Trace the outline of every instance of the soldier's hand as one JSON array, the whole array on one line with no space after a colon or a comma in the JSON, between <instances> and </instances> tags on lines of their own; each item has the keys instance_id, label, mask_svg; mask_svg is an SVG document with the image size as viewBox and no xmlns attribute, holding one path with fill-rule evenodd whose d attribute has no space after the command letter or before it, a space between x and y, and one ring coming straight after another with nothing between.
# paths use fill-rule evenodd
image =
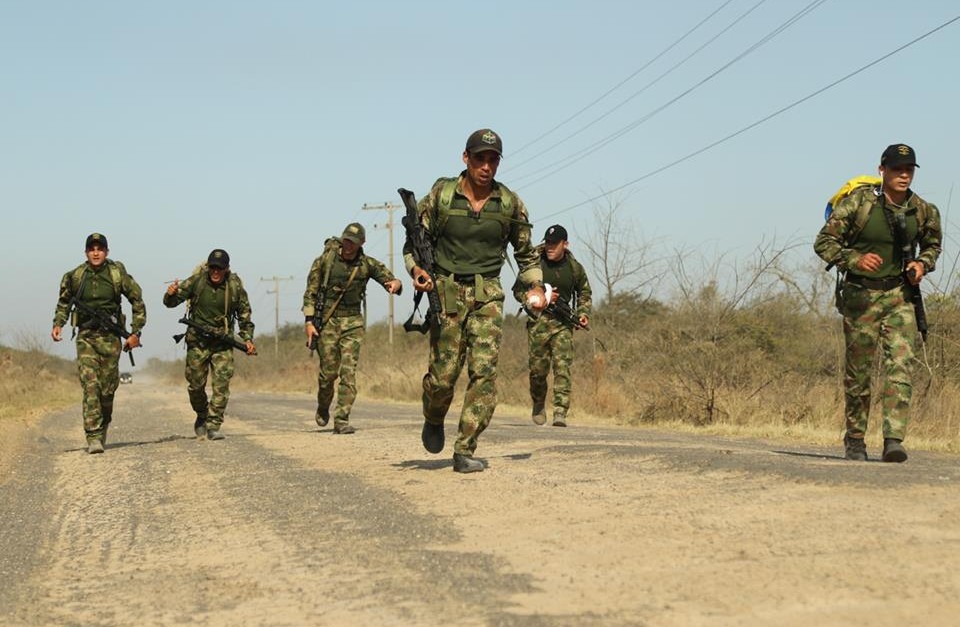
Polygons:
<instances>
[{"instance_id":1,"label":"soldier's hand","mask_svg":"<svg viewBox=\"0 0 960 627\"><path fill-rule=\"evenodd\" d=\"M180 284L179 279L175 279L170 285L169 284L166 290L167 294L172 296L176 294Z\"/></svg>"},{"instance_id":2,"label":"soldier's hand","mask_svg":"<svg viewBox=\"0 0 960 627\"><path fill-rule=\"evenodd\" d=\"M587 316L585 315L580 315L578 321L581 328L586 329L589 327L589 320Z\"/></svg>"},{"instance_id":3,"label":"soldier's hand","mask_svg":"<svg viewBox=\"0 0 960 627\"><path fill-rule=\"evenodd\" d=\"M559 293L557 290L553 290L551 294L550 295L550 304L556 303L559 298Z\"/></svg>"},{"instance_id":4,"label":"soldier's hand","mask_svg":"<svg viewBox=\"0 0 960 627\"><path fill-rule=\"evenodd\" d=\"M543 287L538 286L532 288L527 292L525 300L527 307L531 310L538 313L543 311L547 306L548 304L545 292Z\"/></svg>"},{"instance_id":5,"label":"soldier's hand","mask_svg":"<svg viewBox=\"0 0 960 627\"><path fill-rule=\"evenodd\" d=\"M878 270L885 260L876 253L868 252L861 257L856 263L855 265L858 269L870 272Z\"/></svg>"},{"instance_id":6,"label":"soldier's hand","mask_svg":"<svg viewBox=\"0 0 960 627\"><path fill-rule=\"evenodd\" d=\"M62 328L59 326L53 326L51 333L52 339L56 342L62 341Z\"/></svg>"},{"instance_id":7,"label":"soldier's hand","mask_svg":"<svg viewBox=\"0 0 960 627\"><path fill-rule=\"evenodd\" d=\"M402 290L402 282L398 279L394 279L388 282L384 285L389 294L399 294Z\"/></svg>"},{"instance_id":8,"label":"soldier's hand","mask_svg":"<svg viewBox=\"0 0 960 627\"><path fill-rule=\"evenodd\" d=\"M140 346L141 346L140 339L139 335L133 333L128 336L125 342L124 347L124 351L129 351Z\"/></svg>"},{"instance_id":9,"label":"soldier's hand","mask_svg":"<svg viewBox=\"0 0 960 627\"><path fill-rule=\"evenodd\" d=\"M433 281L428 273L418 266L415 266L412 271L414 289L418 291L425 292L431 291L434 287Z\"/></svg>"},{"instance_id":10,"label":"soldier's hand","mask_svg":"<svg viewBox=\"0 0 960 627\"><path fill-rule=\"evenodd\" d=\"M313 322L307 322L305 325L305 330L307 338L307 343L309 344L313 337L318 336L319 332Z\"/></svg>"},{"instance_id":11,"label":"soldier's hand","mask_svg":"<svg viewBox=\"0 0 960 627\"><path fill-rule=\"evenodd\" d=\"M912 261L907 266L907 275L909 280L912 285L918 285L921 281L925 273L925 267L920 261Z\"/></svg>"},{"instance_id":12,"label":"soldier's hand","mask_svg":"<svg viewBox=\"0 0 960 627\"><path fill-rule=\"evenodd\" d=\"M256 355L257 353L256 348L253 342L249 340L245 341L246 347L246 355Z\"/></svg>"}]
</instances>

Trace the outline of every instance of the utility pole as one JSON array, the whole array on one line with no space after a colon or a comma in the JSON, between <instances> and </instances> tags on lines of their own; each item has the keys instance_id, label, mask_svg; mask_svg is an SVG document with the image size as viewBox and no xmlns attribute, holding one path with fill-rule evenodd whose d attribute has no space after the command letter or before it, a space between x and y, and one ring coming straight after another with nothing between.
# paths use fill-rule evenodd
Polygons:
<instances>
[{"instance_id":1,"label":"utility pole","mask_svg":"<svg viewBox=\"0 0 960 627\"><path fill-rule=\"evenodd\" d=\"M271 281L274 283L274 289L266 291L269 294L275 294L275 356L279 359L279 329L280 287L279 285L280 281L293 280L294 276L280 277L274 276L269 278L261 277L260 282Z\"/></svg>"},{"instance_id":2,"label":"utility pole","mask_svg":"<svg viewBox=\"0 0 960 627\"><path fill-rule=\"evenodd\" d=\"M396 275L394 268L394 241L393 230L394 226L393 211L399 209L403 209L402 205L396 205L389 202L385 202L380 205L371 205L365 203L362 207L363 210L382 210L387 212L387 221L385 225L374 225L375 228L385 228L388 230L389 248L388 257L388 267L392 274ZM394 294L388 294L388 342L392 347L393 341L394 319Z\"/></svg>"}]
</instances>

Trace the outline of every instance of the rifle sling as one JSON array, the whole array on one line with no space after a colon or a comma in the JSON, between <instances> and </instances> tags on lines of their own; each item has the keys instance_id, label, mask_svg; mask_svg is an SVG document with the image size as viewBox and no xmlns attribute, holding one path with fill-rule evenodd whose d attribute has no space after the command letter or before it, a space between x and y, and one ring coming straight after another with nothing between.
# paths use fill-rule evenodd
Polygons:
<instances>
[{"instance_id":1,"label":"rifle sling","mask_svg":"<svg viewBox=\"0 0 960 627\"><path fill-rule=\"evenodd\" d=\"M359 264L354 266L354 267L343 289L340 294L331 306L330 310L327 314L322 316L322 326L325 326L333 315L359 271Z\"/></svg>"}]
</instances>

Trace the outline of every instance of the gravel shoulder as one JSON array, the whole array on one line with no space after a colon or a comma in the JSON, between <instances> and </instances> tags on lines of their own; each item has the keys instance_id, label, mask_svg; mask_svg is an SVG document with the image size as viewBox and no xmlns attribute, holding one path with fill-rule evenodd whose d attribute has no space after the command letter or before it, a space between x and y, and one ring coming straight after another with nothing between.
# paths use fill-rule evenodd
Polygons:
<instances>
[{"instance_id":1,"label":"gravel shoulder","mask_svg":"<svg viewBox=\"0 0 960 627\"><path fill-rule=\"evenodd\" d=\"M448 448L436 457L421 449L419 408L360 400L351 419L358 432L346 436L315 426L310 395L233 394L221 443L192 438L192 418L184 389L140 382L121 387L106 454L85 454L78 408L49 414L34 424L7 423L0 433L10 445L0 462L0 575L0 623L17 625L66 624L348 625L384 624L431 625L447 621L470 625L743 625L954 624L960 605L960 473L955 457L919 452L905 464L853 463L838 458L839 451L573 422L567 429L534 426L525 416L497 414L477 453L489 463L486 472L459 476L450 467L456 417L447 418Z\"/></svg>"}]
</instances>

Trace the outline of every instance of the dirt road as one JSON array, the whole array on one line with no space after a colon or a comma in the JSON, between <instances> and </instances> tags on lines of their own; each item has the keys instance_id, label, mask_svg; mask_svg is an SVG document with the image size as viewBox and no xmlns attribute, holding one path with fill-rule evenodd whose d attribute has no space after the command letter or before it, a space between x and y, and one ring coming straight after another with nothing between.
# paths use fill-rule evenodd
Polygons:
<instances>
[{"instance_id":1,"label":"dirt road","mask_svg":"<svg viewBox=\"0 0 960 627\"><path fill-rule=\"evenodd\" d=\"M447 424L448 446L442 455L429 455L420 446L418 408L361 401L355 409L353 436L315 427L311 397L234 393L221 442L196 441L184 389L137 384L121 386L106 454L93 456L84 453L78 408L45 417L16 444L12 435L0 461L0 624L402 625L955 625L960 611L960 469L955 458L915 452L905 465L844 462L832 451L575 423L567 429L534 426L526 417L498 414L477 452L490 466L482 473L462 476L451 471L453 420Z\"/></svg>"}]
</instances>

